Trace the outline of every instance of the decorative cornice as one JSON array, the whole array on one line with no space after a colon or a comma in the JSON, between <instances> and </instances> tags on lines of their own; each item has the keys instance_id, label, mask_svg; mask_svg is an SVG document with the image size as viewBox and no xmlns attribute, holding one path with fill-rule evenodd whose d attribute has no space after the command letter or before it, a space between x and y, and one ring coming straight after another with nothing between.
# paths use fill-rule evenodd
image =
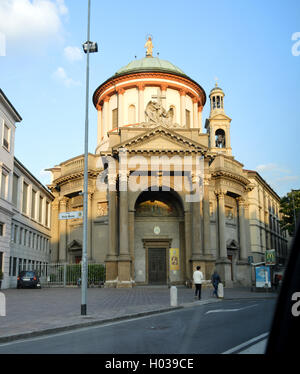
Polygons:
<instances>
[{"instance_id":1,"label":"decorative cornice","mask_svg":"<svg viewBox=\"0 0 300 374\"><path fill-rule=\"evenodd\" d=\"M167 84L169 88L182 89L184 88L179 85L176 85L175 82L189 86L193 91L191 91L186 88L186 94L190 95L191 97L195 97L195 91L197 93L201 106L205 106L204 105L206 101L206 96L205 92L202 87L193 81L188 78L175 75L167 73L157 72L143 72L139 73L134 73L110 79L98 87L93 96L93 101L96 108L100 103L105 98L101 96L104 92L111 88L111 90L104 95L106 96L110 96L115 93L116 89L115 87L118 83L119 85L124 83L124 85L117 88L129 88L129 86L136 87L138 82L132 82L133 80L142 79L147 79L156 78L167 80L174 81ZM160 85L164 85L165 83L157 81L144 81L145 86Z\"/></svg>"},{"instance_id":2,"label":"decorative cornice","mask_svg":"<svg viewBox=\"0 0 300 374\"><path fill-rule=\"evenodd\" d=\"M244 187L244 188L249 185L249 180L242 176L240 176L234 173L222 170L217 170L219 171L212 172L212 177L215 178L222 177L230 179L237 181L243 185Z\"/></svg>"}]
</instances>

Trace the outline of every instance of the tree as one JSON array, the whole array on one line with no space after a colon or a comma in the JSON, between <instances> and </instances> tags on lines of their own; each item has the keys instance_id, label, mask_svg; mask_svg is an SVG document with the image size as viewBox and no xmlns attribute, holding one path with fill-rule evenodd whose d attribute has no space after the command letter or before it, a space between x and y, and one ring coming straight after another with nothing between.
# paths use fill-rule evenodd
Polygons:
<instances>
[{"instance_id":1,"label":"tree","mask_svg":"<svg viewBox=\"0 0 300 374\"><path fill-rule=\"evenodd\" d=\"M280 203L281 207L280 211L282 214L282 219L280 223L282 230L288 230L289 235L293 236L294 235L295 227L295 219L297 224L300 212L300 190L292 190L291 192L287 193L287 195L282 198Z\"/></svg>"}]
</instances>

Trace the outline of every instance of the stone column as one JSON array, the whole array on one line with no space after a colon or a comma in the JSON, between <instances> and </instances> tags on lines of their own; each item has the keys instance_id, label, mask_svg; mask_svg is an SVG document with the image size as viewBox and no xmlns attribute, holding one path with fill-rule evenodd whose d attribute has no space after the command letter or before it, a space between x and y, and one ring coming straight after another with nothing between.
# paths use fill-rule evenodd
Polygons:
<instances>
[{"instance_id":1,"label":"stone column","mask_svg":"<svg viewBox=\"0 0 300 374\"><path fill-rule=\"evenodd\" d=\"M107 95L104 100L104 106L103 111L104 109L103 125L102 123L103 129L103 137L106 138L107 138L108 135L107 134L109 130L109 125L110 121L109 114L109 101L110 99Z\"/></svg>"},{"instance_id":2,"label":"stone column","mask_svg":"<svg viewBox=\"0 0 300 374\"><path fill-rule=\"evenodd\" d=\"M119 97L119 102L118 119L118 126L119 128L124 125L124 97L125 89L121 88L117 89L117 90Z\"/></svg>"},{"instance_id":3,"label":"stone column","mask_svg":"<svg viewBox=\"0 0 300 374\"><path fill-rule=\"evenodd\" d=\"M220 191L216 191L216 193L218 200L218 217L219 237L219 258L222 259L227 259L227 249L226 244L225 229L225 191L219 190Z\"/></svg>"},{"instance_id":4,"label":"stone column","mask_svg":"<svg viewBox=\"0 0 300 374\"><path fill-rule=\"evenodd\" d=\"M59 262L67 262L67 220L60 220L59 223ZM64 197L60 199L59 205L59 209L60 213L64 213L68 210L66 210L68 199Z\"/></svg>"},{"instance_id":5,"label":"stone column","mask_svg":"<svg viewBox=\"0 0 300 374\"><path fill-rule=\"evenodd\" d=\"M87 255L88 261L92 261L93 257L92 248L92 229L93 221L92 208L92 204L93 194L88 193L88 224L87 243Z\"/></svg>"},{"instance_id":6,"label":"stone column","mask_svg":"<svg viewBox=\"0 0 300 374\"><path fill-rule=\"evenodd\" d=\"M198 127L200 132L202 133L202 114L203 106L199 105L198 106Z\"/></svg>"},{"instance_id":7,"label":"stone column","mask_svg":"<svg viewBox=\"0 0 300 374\"><path fill-rule=\"evenodd\" d=\"M144 93L145 85L141 83L139 83L137 87L138 87L138 122L140 123L145 122L145 118L144 111L145 110L144 105Z\"/></svg>"},{"instance_id":8,"label":"stone column","mask_svg":"<svg viewBox=\"0 0 300 374\"><path fill-rule=\"evenodd\" d=\"M211 243L210 222L210 214L209 193L209 179L205 178L203 182L204 184L203 208L203 240L204 254L206 255L210 255L211 253Z\"/></svg>"},{"instance_id":9,"label":"stone column","mask_svg":"<svg viewBox=\"0 0 300 374\"><path fill-rule=\"evenodd\" d=\"M194 128L198 128L198 100L195 96L195 98L193 98L193 118L192 127Z\"/></svg>"},{"instance_id":10,"label":"stone column","mask_svg":"<svg viewBox=\"0 0 300 374\"><path fill-rule=\"evenodd\" d=\"M191 203L192 205L192 228L193 226L192 237L193 241L192 242L192 259L193 261L198 260L198 262L201 258L202 253L200 231L201 216L200 215L200 201L196 201ZM199 180L200 180L198 175L193 175L192 178L192 183L194 184L198 184L199 186Z\"/></svg>"},{"instance_id":11,"label":"stone column","mask_svg":"<svg viewBox=\"0 0 300 374\"><path fill-rule=\"evenodd\" d=\"M99 106L97 107L98 111L98 115L97 132L97 143L98 145L101 141L103 136L102 121L102 106Z\"/></svg>"},{"instance_id":12,"label":"stone column","mask_svg":"<svg viewBox=\"0 0 300 374\"><path fill-rule=\"evenodd\" d=\"M162 83L161 88L162 104L163 108L167 110L166 105L166 91L168 87L168 85L167 84L163 84Z\"/></svg>"},{"instance_id":13,"label":"stone column","mask_svg":"<svg viewBox=\"0 0 300 374\"><path fill-rule=\"evenodd\" d=\"M181 122L181 126L185 126L186 124L186 91L184 90L180 90L180 104Z\"/></svg>"},{"instance_id":14,"label":"stone column","mask_svg":"<svg viewBox=\"0 0 300 374\"><path fill-rule=\"evenodd\" d=\"M135 228L134 230L135 216L135 211L129 211L128 215L129 231L129 251L130 257L132 260L131 274L131 278L133 279L135 278L134 273L134 260L135 256L134 245L134 234Z\"/></svg>"},{"instance_id":15,"label":"stone column","mask_svg":"<svg viewBox=\"0 0 300 374\"><path fill-rule=\"evenodd\" d=\"M118 281L117 288L125 288L132 287L131 272L131 260L129 252L129 238L128 217L129 219L128 210L128 177L127 170L119 170L119 235L119 247L118 270Z\"/></svg>"},{"instance_id":16,"label":"stone column","mask_svg":"<svg viewBox=\"0 0 300 374\"><path fill-rule=\"evenodd\" d=\"M117 267L117 226L117 203L116 180L116 175L112 175L108 174L108 201L109 199L108 208L108 212L109 228L108 226L109 243L108 250L105 262L106 262L106 280L105 287L116 287L117 281L118 272Z\"/></svg>"},{"instance_id":17,"label":"stone column","mask_svg":"<svg viewBox=\"0 0 300 374\"><path fill-rule=\"evenodd\" d=\"M184 212L185 224L185 239L186 259L186 275L187 279L191 280L192 278L191 263L192 255L191 240L192 236L191 231L191 212L187 211Z\"/></svg>"},{"instance_id":18,"label":"stone column","mask_svg":"<svg viewBox=\"0 0 300 374\"><path fill-rule=\"evenodd\" d=\"M247 252L246 239L245 220L245 201L242 197L238 197L240 198L237 198L238 207L239 215L239 224L240 244L240 259L243 261L247 261Z\"/></svg>"}]
</instances>

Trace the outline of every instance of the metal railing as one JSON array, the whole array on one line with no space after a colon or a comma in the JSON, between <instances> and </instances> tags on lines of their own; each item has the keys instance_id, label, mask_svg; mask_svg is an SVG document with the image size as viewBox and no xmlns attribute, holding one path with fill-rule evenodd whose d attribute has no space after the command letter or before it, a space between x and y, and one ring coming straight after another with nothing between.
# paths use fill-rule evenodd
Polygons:
<instances>
[{"instance_id":1,"label":"metal railing","mask_svg":"<svg viewBox=\"0 0 300 374\"><path fill-rule=\"evenodd\" d=\"M42 288L43 287L60 287L81 286L81 264L55 263L57 264L49 264L45 265L39 275ZM88 287L100 287L104 285L105 279L105 264L94 264L88 264L88 270L87 274L88 280Z\"/></svg>"}]
</instances>

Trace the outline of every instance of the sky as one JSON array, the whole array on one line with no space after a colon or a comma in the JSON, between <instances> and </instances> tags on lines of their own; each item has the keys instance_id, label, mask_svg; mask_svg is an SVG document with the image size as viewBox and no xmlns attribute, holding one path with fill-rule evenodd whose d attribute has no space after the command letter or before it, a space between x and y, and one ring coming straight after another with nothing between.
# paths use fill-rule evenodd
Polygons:
<instances>
[{"instance_id":1,"label":"sky","mask_svg":"<svg viewBox=\"0 0 300 374\"><path fill-rule=\"evenodd\" d=\"M97 113L92 102L92 95L99 85L132 60L145 57L144 45L147 34L153 35L153 55L172 62L203 87L208 97L216 79L225 93L224 105L226 113L231 119L231 143L233 156L244 165L245 169L256 170L281 197L292 189L299 189L300 175L299 148L300 130L300 0L256 0L175 0L153 1L133 0L128 1L118 0L110 1L92 0L91 27L91 40L98 42L99 53L90 55L89 152L95 152L97 133ZM44 185L51 182L50 172L44 171L84 152L86 59L81 47L87 38L87 0L0 0L0 87L24 120L16 128L15 155ZM208 99L203 112L203 127L210 110Z\"/></svg>"}]
</instances>

